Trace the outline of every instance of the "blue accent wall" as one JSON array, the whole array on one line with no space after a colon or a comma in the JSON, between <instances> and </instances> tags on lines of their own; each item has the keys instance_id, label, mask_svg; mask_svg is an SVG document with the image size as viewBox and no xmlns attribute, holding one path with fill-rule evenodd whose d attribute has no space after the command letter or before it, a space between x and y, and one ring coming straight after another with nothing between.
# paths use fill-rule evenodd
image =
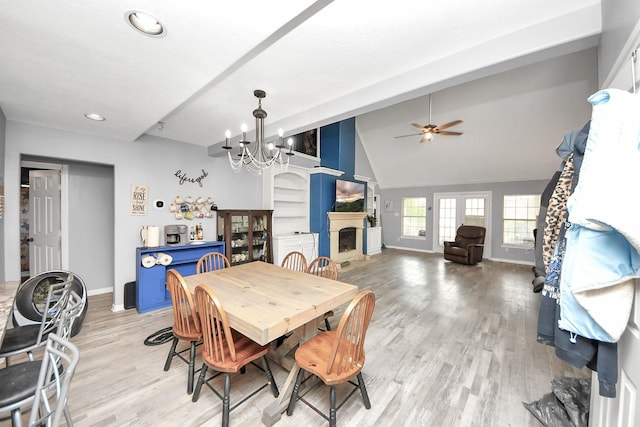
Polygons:
<instances>
[{"instance_id":1,"label":"blue accent wall","mask_svg":"<svg viewBox=\"0 0 640 427\"><path fill-rule=\"evenodd\" d=\"M335 198L335 183L336 177L329 174L319 173L317 174L312 174L310 182L312 196L310 202L310 231L318 233L319 237L318 242L318 256L330 256L329 223L327 213L333 211Z\"/></svg>"},{"instance_id":2,"label":"blue accent wall","mask_svg":"<svg viewBox=\"0 0 640 427\"><path fill-rule=\"evenodd\" d=\"M321 128L320 135L321 166L337 170L344 172L343 179L352 180L355 172L355 118L351 118Z\"/></svg>"},{"instance_id":3,"label":"blue accent wall","mask_svg":"<svg viewBox=\"0 0 640 427\"><path fill-rule=\"evenodd\" d=\"M356 140L355 125L355 117L322 127L320 131L320 144L321 166L345 173L339 179L354 180L355 166L355 144ZM319 234L318 251L319 256L330 256L329 222L327 213L334 211L335 193L335 182L338 177L323 173L311 174L310 185L311 190L310 211L310 231Z\"/></svg>"}]
</instances>

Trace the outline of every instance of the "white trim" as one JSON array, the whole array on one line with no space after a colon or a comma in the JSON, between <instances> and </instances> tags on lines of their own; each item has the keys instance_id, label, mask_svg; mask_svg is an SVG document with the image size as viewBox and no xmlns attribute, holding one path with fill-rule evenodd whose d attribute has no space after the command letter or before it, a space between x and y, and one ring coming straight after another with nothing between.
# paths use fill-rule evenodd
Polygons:
<instances>
[{"instance_id":1,"label":"white trim","mask_svg":"<svg viewBox=\"0 0 640 427\"><path fill-rule=\"evenodd\" d=\"M60 189L61 193L60 208L60 217L61 231L60 235L61 239L61 265L63 270L70 270L69 265L70 252L69 235L69 170L68 165L64 164L63 163L60 174Z\"/></svg>"},{"instance_id":2,"label":"white trim","mask_svg":"<svg viewBox=\"0 0 640 427\"><path fill-rule=\"evenodd\" d=\"M438 244L438 233L439 229L438 224L439 215L438 204L438 200L444 198L461 198L463 199L471 197L480 198L485 198L486 202L485 207L485 225L486 231L483 255L483 258L491 259L492 235L491 225L492 215L492 191L469 191L467 192L439 192L433 194L433 206L431 210L433 219L432 240L432 246L436 252L443 252L444 248ZM457 217L457 222L461 219L458 208L456 211Z\"/></svg>"},{"instance_id":3,"label":"white trim","mask_svg":"<svg viewBox=\"0 0 640 427\"><path fill-rule=\"evenodd\" d=\"M114 287L112 286L110 287L106 287L95 289L87 290L87 295L90 296L100 295L108 293L113 293L114 291Z\"/></svg>"},{"instance_id":4,"label":"white trim","mask_svg":"<svg viewBox=\"0 0 640 427\"><path fill-rule=\"evenodd\" d=\"M404 247L396 246L392 246L386 245L386 248L390 249L405 250L414 252L429 253L435 253L434 251L430 250L420 249Z\"/></svg>"},{"instance_id":5,"label":"white trim","mask_svg":"<svg viewBox=\"0 0 640 427\"><path fill-rule=\"evenodd\" d=\"M309 170L309 174L316 174L321 173L334 176L342 176L345 172L325 167L315 167L317 168L312 168Z\"/></svg>"},{"instance_id":6,"label":"white trim","mask_svg":"<svg viewBox=\"0 0 640 427\"><path fill-rule=\"evenodd\" d=\"M113 304L111 310L113 312L117 312L124 311L125 309L123 304Z\"/></svg>"},{"instance_id":7,"label":"white trim","mask_svg":"<svg viewBox=\"0 0 640 427\"><path fill-rule=\"evenodd\" d=\"M640 46L640 21L638 21L635 26L606 78L603 83L602 88L606 88L613 87L631 91L633 82L632 83L631 62L632 60L631 55L633 51ZM640 60L636 60L636 79L640 74Z\"/></svg>"}]
</instances>

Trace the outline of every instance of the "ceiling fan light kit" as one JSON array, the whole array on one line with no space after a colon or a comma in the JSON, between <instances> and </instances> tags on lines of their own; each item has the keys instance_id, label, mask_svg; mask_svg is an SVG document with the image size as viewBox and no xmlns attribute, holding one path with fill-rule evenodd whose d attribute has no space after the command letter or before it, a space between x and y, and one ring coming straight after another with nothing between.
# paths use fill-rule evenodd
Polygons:
<instances>
[{"instance_id":1,"label":"ceiling fan light kit","mask_svg":"<svg viewBox=\"0 0 640 427\"><path fill-rule=\"evenodd\" d=\"M440 125L431 124L431 116L432 94L429 94L429 123L425 125L414 123L410 124L421 132L418 133L396 136L395 139L419 135L421 134L420 143L429 142L433 139L434 135L446 135L450 136L454 135L462 135L462 132L450 131L443 130L462 123L464 122L461 120L457 120Z\"/></svg>"}]
</instances>

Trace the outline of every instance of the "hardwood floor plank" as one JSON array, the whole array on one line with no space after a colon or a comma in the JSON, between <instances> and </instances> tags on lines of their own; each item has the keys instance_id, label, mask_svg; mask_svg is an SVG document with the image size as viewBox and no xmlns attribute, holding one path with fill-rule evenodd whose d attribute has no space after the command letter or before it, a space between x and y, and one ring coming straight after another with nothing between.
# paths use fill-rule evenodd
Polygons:
<instances>
[{"instance_id":1,"label":"hardwood floor plank","mask_svg":"<svg viewBox=\"0 0 640 427\"><path fill-rule=\"evenodd\" d=\"M365 409L358 393L338 411L338 426L540 426L521 404L541 398L550 391L550 381L557 376L589 376L591 371L575 369L556 358L552 348L536 343L537 314L540 295L531 293L532 272L529 266L484 261L475 267L444 262L441 255L388 249L366 261L355 263L340 272L340 280L374 291L377 299L365 346L367 353L363 374L372 405L370 410ZM111 313L112 295L106 294L89 298L89 309L81 331L73 340L81 350L81 359L71 387L69 406L76 426L219 426L221 419L221 403L210 390L203 388L199 401L194 404L186 393L187 365L175 359L167 373L162 370L170 345L146 346L144 341L149 335L172 324L170 308L140 315L134 310ZM231 413L231 424L238 426L261 426L262 409L274 400L268 391L257 394ZM277 425L284 427L304 425L321 426L327 424L307 406L299 402L292 417L284 415ZM232 378L232 402L263 379L262 374L249 368L246 374ZM306 396L328 409L328 388L316 387ZM270 363L275 379L281 387L288 373L275 363ZM341 306L330 322L336 327L343 310ZM339 388L339 395L346 393L348 388ZM195 367L202 366L199 355ZM11 425L4 420L0 427Z\"/></svg>"}]
</instances>

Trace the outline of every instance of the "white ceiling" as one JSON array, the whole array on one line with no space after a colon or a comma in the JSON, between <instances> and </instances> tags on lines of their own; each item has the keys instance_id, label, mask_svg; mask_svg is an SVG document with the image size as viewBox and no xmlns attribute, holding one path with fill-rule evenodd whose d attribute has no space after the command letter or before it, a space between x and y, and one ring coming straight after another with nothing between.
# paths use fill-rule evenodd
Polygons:
<instances>
[{"instance_id":1,"label":"white ceiling","mask_svg":"<svg viewBox=\"0 0 640 427\"><path fill-rule=\"evenodd\" d=\"M432 177L403 173L402 165L386 168L390 135L411 133L410 122L427 122L427 105L422 97L434 91L433 122L464 119L463 132L462 141L472 129L473 116L461 106L449 106L452 116L436 115L444 101L437 92L493 74L596 45L601 28L600 0L449 1L399 0L391 2L310 0L244 1L86 0L80 2L40 0L18 1L0 0L0 105L7 119L132 142L145 133L203 146L220 144L228 127L237 135L242 121L253 127L251 112L257 105L253 89L264 89L268 94L262 105L268 113L265 135L274 135L280 126L290 135L356 115L359 134L381 187L395 187L434 182ZM126 11L143 10L158 18L168 29L165 37L155 38L136 33L126 22ZM403 140L403 149L410 156L428 145ZM94 112L107 117L105 122L91 122L82 115ZM433 172L444 164L442 159L431 166ZM476 179L501 180L498 176L483 176ZM376 113L388 106L393 114ZM459 182L461 177L451 177L448 182Z\"/></svg>"}]
</instances>

